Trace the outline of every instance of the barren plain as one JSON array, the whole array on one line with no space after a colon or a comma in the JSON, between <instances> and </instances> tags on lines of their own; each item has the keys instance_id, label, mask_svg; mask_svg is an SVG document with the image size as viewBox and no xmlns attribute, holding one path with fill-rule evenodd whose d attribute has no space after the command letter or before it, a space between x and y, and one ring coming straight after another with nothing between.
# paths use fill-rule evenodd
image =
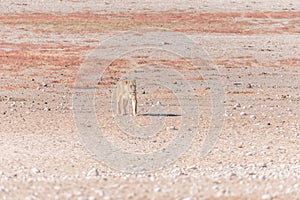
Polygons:
<instances>
[{"instance_id":1,"label":"barren plain","mask_svg":"<svg viewBox=\"0 0 300 200\"><path fill-rule=\"evenodd\" d=\"M263 1L221 0L201 1L184 0L160 1L156 0L132 1L59 0L35 1L0 0L0 191L0 199L182 199L186 200L203 199L300 199L300 23L300 2L296 0ZM198 103L199 119L193 119L190 130L197 133L189 149L173 162L162 169L146 173L131 173L119 171L104 163L85 146L78 127L78 108L73 93L79 89L86 90L95 89L95 117L99 123L87 126L99 126L105 133L105 137L115 145L129 152L145 154L168 146L180 130L184 128L182 106L190 108L195 104L180 104L175 94L194 97ZM168 30L184 36L206 52L216 77L221 81L221 88L225 98L218 103L224 107L224 113L216 113L222 116L222 123L218 124L221 131L208 155L200 156L200 150L213 120L211 98L215 91L209 84L210 79L204 76L192 76L194 68L187 58L161 50L173 44L180 48L180 43L167 37L157 38L161 43L150 50L137 47L127 54L122 54L108 64L104 75L94 85L87 81L77 85L82 66L88 63L96 65L106 60L89 60L92 51L104 48L118 49L127 39L104 47L102 42L134 30L141 37L148 32ZM126 75L137 79L139 117L128 116L115 117L111 95L117 80ZM124 126L124 119L144 127L159 125L158 131L148 137L136 137L129 127L120 130L118 126ZM194 90L184 93L179 87L184 80L192 84ZM170 68L186 76L178 78L176 73L171 77L161 71ZM170 79L175 89L168 88L154 80ZM152 79L145 79L149 74L153 75ZM94 74L100 76L100 72L96 70Z\"/></svg>"}]
</instances>

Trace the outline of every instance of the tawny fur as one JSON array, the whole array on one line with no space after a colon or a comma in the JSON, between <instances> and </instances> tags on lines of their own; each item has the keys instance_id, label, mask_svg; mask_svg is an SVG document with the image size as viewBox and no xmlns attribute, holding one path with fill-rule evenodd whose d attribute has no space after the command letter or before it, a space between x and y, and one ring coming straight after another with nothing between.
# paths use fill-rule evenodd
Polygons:
<instances>
[{"instance_id":1,"label":"tawny fur","mask_svg":"<svg viewBox=\"0 0 300 200\"><path fill-rule=\"evenodd\" d=\"M132 105L133 115L136 116L137 114L137 100L136 85L136 81L134 80L125 79L118 82L117 87L116 95L117 99L117 106L118 114L126 115L126 110L128 106L128 102L130 98Z\"/></svg>"}]
</instances>

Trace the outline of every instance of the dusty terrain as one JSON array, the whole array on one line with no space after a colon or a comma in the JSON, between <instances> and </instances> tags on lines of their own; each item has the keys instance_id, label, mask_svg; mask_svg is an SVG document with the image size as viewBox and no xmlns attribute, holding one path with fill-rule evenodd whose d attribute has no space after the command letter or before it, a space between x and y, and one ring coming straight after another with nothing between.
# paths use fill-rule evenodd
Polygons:
<instances>
[{"instance_id":1,"label":"dusty terrain","mask_svg":"<svg viewBox=\"0 0 300 200\"><path fill-rule=\"evenodd\" d=\"M203 1L177 0L165 2L156 1L97 1L93 0L27 1L0 0L0 189L0 199L209 199L300 199L300 67L300 4L298 0L262 1ZM183 119L182 107L191 108L196 104L180 104L173 92L193 97L198 103L199 119L190 119L191 131L196 133L190 148L171 164L150 173L129 173L114 169L100 160L85 143L80 132L78 117L84 110L79 109L74 94L84 98L85 94L74 93L80 89L94 92L95 107L94 116L107 139L122 149L142 155L167 146L185 125L181 123ZM213 117L211 98L215 91L208 83L210 79L205 76L192 76L194 68L187 58L161 50L165 46L172 45L167 37L156 39L163 42L150 50L142 49L120 55L112 61L102 55L94 60L90 56L94 50L107 48L118 49L122 42L109 46L101 46L101 42L127 31L137 31L142 37L149 30L166 30L178 32L190 39L207 53L211 67L222 82L221 88L226 98L219 102L226 111L220 114L223 120L219 137L215 138L215 144L207 156L201 156L200 150L211 125ZM138 82L139 117L127 115L121 118L111 114L115 110L111 99L116 81L123 76L135 77ZM187 80L193 87L193 91L174 90L152 80L160 76L154 73L166 68L171 68L186 76L180 78L163 73L159 75L171 80L175 88ZM109 63L103 77L95 82L80 81L82 66L88 63L92 67L89 72L100 76L101 72L96 69L100 62ZM147 138L136 137L127 124L127 119L143 127L157 128ZM153 78L141 78L153 72Z\"/></svg>"}]
</instances>

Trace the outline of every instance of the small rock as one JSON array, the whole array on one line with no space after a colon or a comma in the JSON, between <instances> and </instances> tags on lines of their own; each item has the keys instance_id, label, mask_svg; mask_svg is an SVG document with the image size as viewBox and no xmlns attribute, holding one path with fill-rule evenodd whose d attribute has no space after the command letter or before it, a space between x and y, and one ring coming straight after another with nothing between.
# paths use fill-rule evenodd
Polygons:
<instances>
[{"instance_id":1,"label":"small rock","mask_svg":"<svg viewBox=\"0 0 300 200\"><path fill-rule=\"evenodd\" d=\"M217 191L216 196L217 197L219 198L225 195L226 191L225 189L220 189L222 190Z\"/></svg>"},{"instance_id":2,"label":"small rock","mask_svg":"<svg viewBox=\"0 0 300 200\"><path fill-rule=\"evenodd\" d=\"M257 177L259 178L257 179L262 180L266 180L266 176L265 175L261 175Z\"/></svg>"},{"instance_id":3,"label":"small rock","mask_svg":"<svg viewBox=\"0 0 300 200\"><path fill-rule=\"evenodd\" d=\"M36 168L32 168L31 171L33 173L38 174L36 173L41 173L41 170L40 170Z\"/></svg>"},{"instance_id":4,"label":"small rock","mask_svg":"<svg viewBox=\"0 0 300 200\"><path fill-rule=\"evenodd\" d=\"M176 127L174 126L170 126L165 129L167 130L169 131L170 130L176 130Z\"/></svg>"},{"instance_id":5,"label":"small rock","mask_svg":"<svg viewBox=\"0 0 300 200\"><path fill-rule=\"evenodd\" d=\"M157 187L155 187L154 190L154 192L160 192L161 190L161 188Z\"/></svg>"},{"instance_id":6,"label":"small rock","mask_svg":"<svg viewBox=\"0 0 300 200\"><path fill-rule=\"evenodd\" d=\"M55 187L54 185L54 190L60 190L62 188L60 186L56 185Z\"/></svg>"},{"instance_id":7,"label":"small rock","mask_svg":"<svg viewBox=\"0 0 300 200\"><path fill-rule=\"evenodd\" d=\"M262 168L266 168L267 167L267 163L263 163L261 166Z\"/></svg>"},{"instance_id":8,"label":"small rock","mask_svg":"<svg viewBox=\"0 0 300 200\"><path fill-rule=\"evenodd\" d=\"M235 173L231 173L230 176L231 178L236 177L237 177L237 174Z\"/></svg>"},{"instance_id":9,"label":"small rock","mask_svg":"<svg viewBox=\"0 0 300 200\"><path fill-rule=\"evenodd\" d=\"M240 108L241 107L240 103L236 103L234 106L234 108Z\"/></svg>"},{"instance_id":10,"label":"small rock","mask_svg":"<svg viewBox=\"0 0 300 200\"><path fill-rule=\"evenodd\" d=\"M154 182L156 180L155 177L151 176L150 179L150 181Z\"/></svg>"},{"instance_id":11,"label":"small rock","mask_svg":"<svg viewBox=\"0 0 300 200\"><path fill-rule=\"evenodd\" d=\"M285 147L281 146L280 147L279 145L278 150L282 150L285 151L287 149Z\"/></svg>"},{"instance_id":12,"label":"small rock","mask_svg":"<svg viewBox=\"0 0 300 200\"><path fill-rule=\"evenodd\" d=\"M256 154L253 152L248 152L244 155L248 156L252 156Z\"/></svg>"},{"instance_id":13,"label":"small rock","mask_svg":"<svg viewBox=\"0 0 300 200\"><path fill-rule=\"evenodd\" d=\"M158 101L157 103L156 101L156 105L159 106L161 105L161 102Z\"/></svg>"},{"instance_id":14,"label":"small rock","mask_svg":"<svg viewBox=\"0 0 300 200\"><path fill-rule=\"evenodd\" d=\"M177 167L171 171L172 175L175 176L179 176L184 174L181 168Z\"/></svg>"},{"instance_id":15,"label":"small rock","mask_svg":"<svg viewBox=\"0 0 300 200\"><path fill-rule=\"evenodd\" d=\"M251 120L252 119L256 119L256 115L250 115Z\"/></svg>"},{"instance_id":16,"label":"small rock","mask_svg":"<svg viewBox=\"0 0 300 200\"><path fill-rule=\"evenodd\" d=\"M248 83L246 87L248 88L252 88L252 86L249 82L249 85Z\"/></svg>"},{"instance_id":17,"label":"small rock","mask_svg":"<svg viewBox=\"0 0 300 200\"><path fill-rule=\"evenodd\" d=\"M90 196L89 195L88 200L96 200L96 197L92 196Z\"/></svg>"},{"instance_id":18,"label":"small rock","mask_svg":"<svg viewBox=\"0 0 300 200\"><path fill-rule=\"evenodd\" d=\"M272 198L273 197L269 194L266 194L262 195L261 199L264 200L271 200Z\"/></svg>"},{"instance_id":19,"label":"small rock","mask_svg":"<svg viewBox=\"0 0 300 200\"><path fill-rule=\"evenodd\" d=\"M238 86L238 85L242 85L242 83L240 82L234 82L233 85Z\"/></svg>"},{"instance_id":20,"label":"small rock","mask_svg":"<svg viewBox=\"0 0 300 200\"><path fill-rule=\"evenodd\" d=\"M102 190L95 190L95 192L98 196L103 197L107 194Z\"/></svg>"},{"instance_id":21,"label":"small rock","mask_svg":"<svg viewBox=\"0 0 300 200\"><path fill-rule=\"evenodd\" d=\"M193 165L192 165L188 167L187 166L187 170L195 170L199 169L199 166L195 164Z\"/></svg>"},{"instance_id":22,"label":"small rock","mask_svg":"<svg viewBox=\"0 0 300 200\"><path fill-rule=\"evenodd\" d=\"M240 115L242 116L247 115L245 112L241 112Z\"/></svg>"},{"instance_id":23,"label":"small rock","mask_svg":"<svg viewBox=\"0 0 300 200\"><path fill-rule=\"evenodd\" d=\"M99 176L99 173L97 168L93 168L87 173L87 177L98 176Z\"/></svg>"}]
</instances>

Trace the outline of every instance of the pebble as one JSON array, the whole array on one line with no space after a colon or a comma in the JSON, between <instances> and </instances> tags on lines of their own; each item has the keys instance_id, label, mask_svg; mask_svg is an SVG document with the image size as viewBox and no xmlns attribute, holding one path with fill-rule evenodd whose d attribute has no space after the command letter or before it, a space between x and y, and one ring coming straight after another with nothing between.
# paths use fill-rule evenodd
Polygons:
<instances>
[{"instance_id":1,"label":"pebble","mask_svg":"<svg viewBox=\"0 0 300 200\"><path fill-rule=\"evenodd\" d=\"M266 168L267 167L267 163L263 163L261 166L262 168Z\"/></svg>"},{"instance_id":2,"label":"pebble","mask_svg":"<svg viewBox=\"0 0 300 200\"><path fill-rule=\"evenodd\" d=\"M150 179L150 181L154 182L156 180L155 177L151 176Z\"/></svg>"},{"instance_id":3,"label":"pebble","mask_svg":"<svg viewBox=\"0 0 300 200\"><path fill-rule=\"evenodd\" d=\"M62 188L60 186L56 185L55 187L54 185L54 190L60 190Z\"/></svg>"},{"instance_id":4,"label":"pebble","mask_svg":"<svg viewBox=\"0 0 300 200\"><path fill-rule=\"evenodd\" d=\"M256 119L256 115L250 115L251 120L252 119Z\"/></svg>"},{"instance_id":5,"label":"pebble","mask_svg":"<svg viewBox=\"0 0 300 200\"><path fill-rule=\"evenodd\" d=\"M249 85L248 83L246 87L248 88L252 88L252 84L249 83Z\"/></svg>"},{"instance_id":6,"label":"pebble","mask_svg":"<svg viewBox=\"0 0 300 200\"><path fill-rule=\"evenodd\" d=\"M224 189L222 190L221 190L216 193L216 197L221 198L219 197L225 196L226 190Z\"/></svg>"},{"instance_id":7,"label":"pebble","mask_svg":"<svg viewBox=\"0 0 300 200\"><path fill-rule=\"evenodd\" d=\"M248 152L244 154L247 156L252 156L256 154L253 152Z\"/></svg>"},{"instance_id":8,"label":"pebble","mask_svg":"<svg viewBox=\"0 0 300 200\"><path fill-rule=\"evenodd\" d=\"M259 178L257 179L262 180L266 180L266 176L265 175L261 175L257 177Z\"/></svg>"},{"instance_id":9,"label":"pebble","mask_svg":"<svg viewBox=\"0 0 300 200\"><path fill-rule=\"evenodd\" d=\"M159 106L161 105L161 102L158 101L157 103L156 101L156 105Z\"/></svg>"},{"instance_id":10,"label":"pebble","mask_svg":"<svg viewBox=\"0 0 300 200\"><path fill-rule=\"evenodd\" d=\"M96 197L92 196L90 196L89 195L88 200L96 200Z\"/></svg>"},{"instance_id":11,"label":"pebble","mask_svg":"<svg viewBox=\"0 0 300 200\"><path fill-rule=\"evenodd\" d=\"M261 199L264 200L271 200L272 198L273 197L269 194L266 194L262 195Z\"/></svg>"},{"instance_id":12,"label":"pebble","mask_svg":"<svg viewBox=\"0 0 300 200\"><path fill-rule=\"evenodd\" d=\"M92 168L89 172L88 170L87 177L98 176L99 176L99 172L97 168Z\"/></svg>"},{"instance_id":13,"label":"pebble","mask_svg":"<svg viewBox=\"0 0 300 200\"><path fill-rule=\"evenodd\" d=\"M176 127L174 126L170 126L165 129L167 130L176 130Z\"/></svg>"},{"instance_id":14,"label":"pebble","mask_svg":"<svg viewBox=\"0 0 300 200\"><path fill-rule=\"evenodd\" d=\"M172 175L175 176L179 176L183 174L184 174L181 168L177 167L171 171Z\"/></svg>"},{"instance_id":15,"label":"pebble","mask_svg":"<svg viewBox=\"0 0 300 200\"><path fill-rule=\"evenodd\" d=\"M230 176L231 178L236 177L237 177L237 174L235 173L231 173Z\"/></svg>"},{"instance_id":16,"label":"pebble","mask_svg":"<svg viewBox=\"0 0 300 200\"><path fill-rule=\"evenodd\" d=\"M188 165L187 170L195 170L199 169L199 166L196 164L190 166L189 167Z\"/></svg>"},{"instance_id":17,"label":"pebble","mask_svg":"<svg viewBox=\"0 0 300 200\"><path fill-rule=\"evenodd\" d=\"M155 187L154 190L154 192L160 192L161 190L161 188L159 187Z\"/></svg>"},{"instance_id":18,"label":"pebble","mask_svg":"<svg viewBox=\"0 0 300 200\"><path fill-rule=\"evenodd\" d=\"M240 108L241 107L240 103L236 103L234 106L234 108Z\"/></svg>"},{"instance_id":19,"label":"pebble","mask_svg":"<svg viewBox=\"0 0 300 200\"><path fill-rule=\"evenodd\" d=\"M242 85L242 83L240 82L233 82L233 85L239 86L237 85Z\"/></svg>"},{"instance_id":20,"label":"pebble","mask_svg":"<svg viewBox=\"0 0 300 200\"><path fill-rule=\"evenodd\" d=\"M245 112L241 112L240 115L242 116L247 115Z\"/></svg>"},{"instance_id":21,"label":"pebble","mask_svg":"<svg viewBox=\"0 0 300 200\"><path fill-rule=\"evenodd\" d=\"M106 195L105 192L106 191L100 190L95 190L95 192L98 196L102 197Z\"/></svg>"},{"instance_id":22,"label":"pebble","mask_svg":"<svg viewBox=\"0 0 300 200\"><path fill-rule=\"evenodd\" d=\"M33 173L38 174L36 173L41 173L41 170L40 170L36 168L32 168L31 171Z\"/></svg>"}]
</instances>

